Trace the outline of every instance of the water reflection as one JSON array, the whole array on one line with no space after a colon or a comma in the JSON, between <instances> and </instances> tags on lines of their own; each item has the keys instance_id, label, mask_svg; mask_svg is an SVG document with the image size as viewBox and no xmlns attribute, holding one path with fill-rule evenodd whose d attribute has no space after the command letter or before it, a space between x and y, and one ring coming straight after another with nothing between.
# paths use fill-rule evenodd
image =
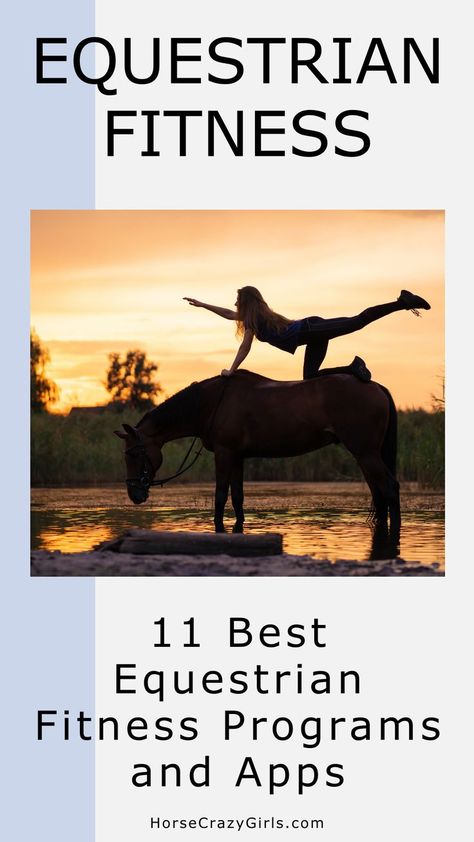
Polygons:
<instances>
[{"instance_id":1,"label":"water reflection","mask_svg":"<svg viewBox=\"0 0 474 842\"><path fill-rule=\"evenodd\" d=\"M367 558L368 561L375 561L398 558L400 554L400 532L393 533L385 526L375 526L373 529L370 553Z\"/></svg>"},{"instance_id":2,"label":"water reflection","mask_svg":"<svg viewBox=\"0 0 474 842\"><path fill-rule=\"evenodd\" d=\"M412 561L427 565L436 564L442 569L444 560L444 524L442 495L423 493L407 488L402 495L403 524L400 545L385 532L373 532L367 523L369 500L365 487L359 483L284 484L250 483L246 487L246 532L278 531L283 534L285 551L332 561L344 560L363 561L400 557L407 562ZM33 489L32 494L32 548L77 552L91 549L99 543L112 538L133 527L173 530L212 531L213 486L208 484L169 487L155 494L151 503L143 507L136 507L128 501L124 487L114 487L95 489ZM232 524L232 512L228 510L228 528Z\"/></svg>"}]
</instances>

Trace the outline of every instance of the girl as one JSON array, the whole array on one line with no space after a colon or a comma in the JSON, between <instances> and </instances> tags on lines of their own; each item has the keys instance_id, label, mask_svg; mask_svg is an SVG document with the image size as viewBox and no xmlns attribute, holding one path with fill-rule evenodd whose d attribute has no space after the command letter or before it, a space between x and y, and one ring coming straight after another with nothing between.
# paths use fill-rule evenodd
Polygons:
<instances>
[{"instance_id":1,"label":"girl","mask_svg":"<svg viewBox=\"0 0 474 842\"><path fill-rule=\"evenodd\" d=\"M207 309L226 319L237 321L237 334L243 337L236 356L230 368L222 370L221 375L232 376L250 351L254 337L289 353L294 354L298 346L306 345L302 378L307 379L323 374L346 372L353 374L366 382L370 380L371 376L363 360L356 356L351 365L319 370L327 351L329 340L339 336L350 334L391 313L403 310L412 310L417 316L419 309L430 309L429 303L422 298L403 289L396 301L371 307L352 317L342 317L325 319L316 315L297 320L290 320L272 310L266 303L258 289L247 285L237 291L236 311L204 303L193 298L185 297L190 305Z\"/></svg>"}]
</instances>

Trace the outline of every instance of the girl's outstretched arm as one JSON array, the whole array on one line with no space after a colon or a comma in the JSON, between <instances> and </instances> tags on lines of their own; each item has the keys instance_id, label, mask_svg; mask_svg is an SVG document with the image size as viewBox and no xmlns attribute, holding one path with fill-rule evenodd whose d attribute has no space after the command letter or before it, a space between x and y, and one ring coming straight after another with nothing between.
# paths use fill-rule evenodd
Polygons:
<instances>
[{"instance_id":1,"label":"girl's outstretched arm","mask_svg":"<svg viewBox=\"0 0 474 842\"><path fill-rule=\"evenodd\" d=\"M239 366L247 356L251 348L252 343L254 336L252 329L246 328L243 339L234 361L229 369L223 369L221 373L224 376L229 376L233 375Z\"/></svg>"},{"instance_id":2,"label":"girl's outstretched arm","mask_svg":"<svg viewBox=\"0 0 474 842\"><path fill-rule=\"evenodd\" d=\"M184 297L183 300L186 300L192 306L201 307L215 313L220 316L226 319L231 320L237 320L237 312L229 309L220 307L202 302L196 299L188 297Z\"/></svg>"}]
</instances>

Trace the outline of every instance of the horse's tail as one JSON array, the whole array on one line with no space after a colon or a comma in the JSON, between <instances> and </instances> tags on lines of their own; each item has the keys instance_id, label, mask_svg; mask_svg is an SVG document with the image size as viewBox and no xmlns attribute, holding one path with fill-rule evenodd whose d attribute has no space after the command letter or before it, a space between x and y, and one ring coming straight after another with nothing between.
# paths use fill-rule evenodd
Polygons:
<instances>
[{"instance_id":1,"label":"horse's tail","mask_svg":"<svg viewBox=\"0 0 474 842\"><path fill-rule=\"evenodd\" d=\"M394 478L396 478L397 474L397 411L391 394L387 388L379 384L382 391L386 394L389 405L389 417L388 424L381 450L382 459Z\"/></svg>"}]
</instances>

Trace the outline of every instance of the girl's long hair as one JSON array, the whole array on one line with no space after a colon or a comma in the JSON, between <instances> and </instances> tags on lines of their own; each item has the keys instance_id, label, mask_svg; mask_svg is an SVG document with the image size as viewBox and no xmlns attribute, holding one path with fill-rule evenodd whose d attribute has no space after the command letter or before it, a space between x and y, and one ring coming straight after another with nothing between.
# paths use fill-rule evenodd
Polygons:
<instances>
[{"instance_id":1,"label":"girl's long hair","mask_svg":"<svg viewBox=\"0 0 474 842\"><path fill-rule=\"evenodd\" d=\"M242 335L247 328L251 329L255 334L258 334L258 328L264 325L277 333L282 332L291 322L290 320L272 310L266 303L258 289L251 286L245 286L238 290L237 299L237 334Z\"/></svg>"}]
</instances>

